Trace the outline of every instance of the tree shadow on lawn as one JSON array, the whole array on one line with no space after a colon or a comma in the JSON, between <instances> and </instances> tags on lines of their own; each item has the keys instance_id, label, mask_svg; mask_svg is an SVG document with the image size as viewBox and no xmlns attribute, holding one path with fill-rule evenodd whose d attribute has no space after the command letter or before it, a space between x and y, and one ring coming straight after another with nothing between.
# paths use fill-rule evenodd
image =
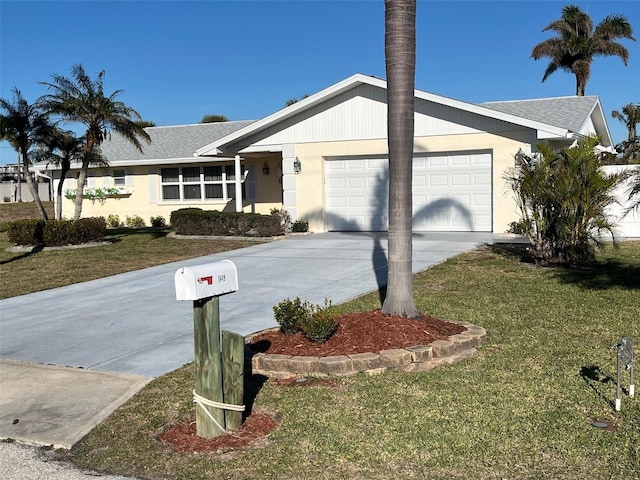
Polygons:
<instances>
[{"instance_id":1,"label":"tree shadow on lawn","mask_svg":"<svg viewBox=\"0 0 640 480\"><path fill-rule=\"evenodd\" d=\"M501 242L499 243L495 243L488 245L489 249L493 252L508 259L522 263L533 264L533 260L529 254L528 251L529 244Z\"/></svg>"},{"instance_id":2,"label":"tree shadow on lawn","mask_svg":"<svg viewBox=\"0 0 640 480\"><path fill-rule=\"evenodd\" d=\"M606 290L611 288L640 289L640 266L612 260L606 261L596 261L583 265L568 267L539 267L549 269L558 280L566 284L574 284L583 289L600 290ZM535 264L527 251L528 244L507 244L499 243L489 246L491 251L506 258L522 263Z\"/></svg>"},{"instance_id":3,"label":"tree shadow on lawn","mask_svg":"<svg viewBox=\"0 0 640 480\"><path fill-rule=\"evenodd\" d=\"M607 261L605 262L594 262L588 265L568 268L559 268L555 269L555 276L562 282L568 284L574 284L584 289L599 290L605 290L613 288L623 288L633 290L640 289L640 266L636 265L631 265L616 261Z\"/></svg>"},{"instance_id":4,"label":"tree shadow on lawn","mask_svg":"<svg viewBox=\"0 0 640 480\"><path fill-rule=\"evenodd\" d=\"M10 258L6 260L0 261L0 265L4 265L17 261L27 258L38 253L42 251L44 247L40 246L34 248L19 255Z\"/></svg>"}]
</instances>

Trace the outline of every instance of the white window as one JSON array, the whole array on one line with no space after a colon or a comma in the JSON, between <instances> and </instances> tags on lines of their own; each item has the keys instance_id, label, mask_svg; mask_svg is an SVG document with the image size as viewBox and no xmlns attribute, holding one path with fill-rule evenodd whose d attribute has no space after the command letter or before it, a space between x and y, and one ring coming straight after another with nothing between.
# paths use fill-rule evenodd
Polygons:
<instances>
[{"instance_id":1,"label":"white window","mask_svg":"<svg viewBox=\"0 0 640 480\"><path fill-rule=\"evenodd\" d=\"M223 200L227 201L235 197L235 165L213 165L209 166L161 168L162 200Z\"/></svg>"},{"instance_id":2,"label":"white window","mask_svg":"<svg viewBox=\"0 0 640 480\"><path fill-rule=\"evenodd\" d=\"M113 182L113 186L117 187L120 186L125 186L126 184L126 174L124 169L121 169L117 170L113 170L113 176L112 174Z\"/></svg>"}]
</instances>

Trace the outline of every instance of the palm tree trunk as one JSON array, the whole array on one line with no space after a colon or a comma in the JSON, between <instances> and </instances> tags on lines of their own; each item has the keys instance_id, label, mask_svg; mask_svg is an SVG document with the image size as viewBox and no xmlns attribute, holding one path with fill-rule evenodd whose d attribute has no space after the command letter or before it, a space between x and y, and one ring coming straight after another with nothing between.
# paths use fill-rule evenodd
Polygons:
<instances>
[{"instance_id":1,"label":"palm tree trunk","mask_svg":"<svg viewBox=\"0 0 640 480\"><path fill-rule=\"evenodd\" d=\"M26 182L33 199L41 216L45 221L48 220L48 215L43 205L38 193L37 188L34 183L30 173L28 165L29 165L28 160L26 153L22 153L22 163L24 171Z\"/></svg>"},{"instance_id":2,"label":"palm tree trunk","mask_svg":"<svg viewBox=\"0 0 640 480\"><path fill-rule=\"evenodd\" d=\"M389 170L389 187L388 270L387 293L382 309L384 313L412 318L419 315L413 299L412 274L412 173L415 97L415 34L416 0L385 0L385 51L387 79Z\"/></svg>"},{"instance_id":3,"label":"palm tree trunk","mask_svg":"<svg viewBox=\"0 0 640 480\"><path fill-rule=\"evenodd\" d=\"M577 78L576 79L576 96L585 96L586 84L587 83Z\"/></svg>"},{"instance_id":4,"label":"palm tree trunk","mask_svg":"<svg viewBox=\"0 0 640 480\"><path fill-rule=\"evenodd\" d=\"M84 185L87 177L89 161L89 155L85 155L83 159L77 182L76 194L73 219L78 220L81 216L82 210L82 206L84 195Z\"/></svg>"},{"instance_id":5,"label":"palm tree trunk","mask_svg":"<svg viewBox=\"0 0 640 480\"><path fill-rule=\"evenodd\" d=\"M56 194L56 204L55 219L62 219L62 203L64 183L66 176L70 169L68 162L62 162L61 167L60 179L57 187Z\"/></svg>"},{"instance_id":6,"label":"palm tree trunk","mask_svg":"<svg viewBox=\"0 0 640 480\"><path fill-rule=\"evenodd\" d=\"M22 194L21 181L22 177L21 172L22 170L21 161L18 161L17 166L17 173L16 194L16 202L21 203L22 201Z\"/></svg>"}]
</instances>

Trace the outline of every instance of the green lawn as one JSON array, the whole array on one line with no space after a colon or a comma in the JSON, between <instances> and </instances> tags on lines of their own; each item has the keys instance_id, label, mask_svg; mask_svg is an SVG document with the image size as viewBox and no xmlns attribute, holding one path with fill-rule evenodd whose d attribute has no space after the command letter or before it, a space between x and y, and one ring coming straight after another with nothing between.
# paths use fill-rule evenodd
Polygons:
<instances>
[{"instance_id":1,"label":"green lawn","mask_svg":"<svg viewBox=\"0 0 640 480\"><path fill-rule=\"evenodd\" d=\"M148 479L387 479L391 478L468 479L640 479L640 399L623 397L621 413L614 412L615 386L615 353L611 346L626 334L640 343L640 242L629 242L601 253L598 264L580 270L540 269L521 261L521 250L481 248L429 269L415 277L415 299L421 311L443 319L466 321L485 327L489 334L477 357L427 373L387 373L375 376L360 375L339 380L337 385L302 388L281 387L271 383L258 384L254 407L275 410L282 415L282 424L261 445L232 455L174 454L157 440L158 435L175 423L190 416L193 375L191 364L156 380L104 422L71 451L68 457L80 467ZM341 306L345 312L379 307L378 294L371 294ZM603 419L615 425L615 431L599 430L590 425L594 419Z\"/></svg>"},{"instance_id":2,"label":"green lawn","mask_svg":"<svg viewBox=\"0 0 640 480\"><path fill-rule=\"evenodd\" d=\"M108 231L106 238L112 242L110 245L90 248L44 251L33 253L8 252L4 249L10 246L5 233L0 233L0 298L6 298L58 287L161 264L243 248L250 245L255 245L256 241L222 240L180 240L167 237L170 229L131 229L123 228Z\"/></svg>"}]
</instances>

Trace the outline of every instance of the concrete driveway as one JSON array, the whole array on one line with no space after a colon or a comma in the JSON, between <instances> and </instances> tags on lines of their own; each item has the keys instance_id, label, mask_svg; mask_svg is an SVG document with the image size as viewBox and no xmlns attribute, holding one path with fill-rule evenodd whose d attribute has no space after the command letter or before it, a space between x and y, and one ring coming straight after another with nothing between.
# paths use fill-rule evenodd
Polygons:
<instances>
[{"instance_id":1,"label":"concrete driveway","mask_svg":"<svg viewBox=\"0 0 640 480\"><path fill-rule=\"evenodd\" d=\"M327 297L337 304L376 289L386 282L387 235L370 233L324 233L290 238L224 253L155 267L0 301L0 360L0 383L0 437L21 439L28 443L51 444L68 448L152 378L176 369L193 359L192 301L178 302L175 298L174 275L178 268L228 259L234 262L238 271L239 291L220 298L221 327L243 335L274 326L272 307L285 298L299 298L322 304ZM417 272L476 246L493 240L493 234L434 234L414 235L413 271ZM44 409L43 402L47 403L50 412L45 422L57 423L50 413L64 411L67 427L79 403L90 418L84 418L76 430L58 435L55 428L38 428L37 409ZM109 387L109 375L115 390L101 402L93 390L96 381ZM76 382L64 381L65 388L57 389L63 370L65 375L77 370ZM31 424L20 427L11 420L32 417ZM27 381L37 370L40 379L36 383ZM54 369L50 365L81 368ZM51 388L43 388L49 381ZM59 402L54 408L49 404Z\"/></svg>"}]
</instances>

